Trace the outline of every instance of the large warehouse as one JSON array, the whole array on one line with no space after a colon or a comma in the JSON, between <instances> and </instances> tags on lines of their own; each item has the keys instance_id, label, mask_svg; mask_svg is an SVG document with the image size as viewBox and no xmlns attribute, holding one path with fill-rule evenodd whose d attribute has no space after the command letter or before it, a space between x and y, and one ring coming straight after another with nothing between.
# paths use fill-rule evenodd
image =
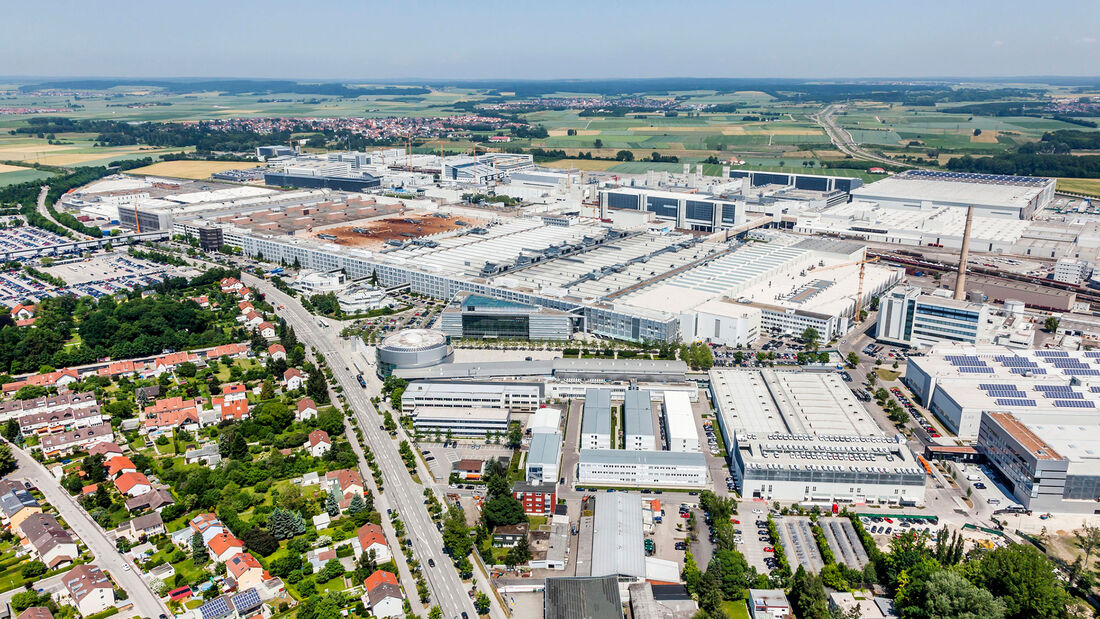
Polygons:
<instances>
[{"instance_id":1,"label":"large warehouse","mask_svg":"<svg viewBox=\"0 0 1100 619\"><path fill-rule=\"evenodd\" d=\"M1029 219L1053 201L1055 190L1055 179L1049 178L919 170L909 170L852 190L853 199L882 203L915 210L942 207L953 207L963 209L974 205L976 213L985 216L1020 219Z\"/></svg>"},{"instance_id":2,"label":"large warehouse","mask_svg":"<svg viewBox=\"0 0 1100 619\"><path fill-rule=\"evenodd\" d=\"M711 395L718 411L719 426L732 458L731 469L742 497L810 503L857 502L912 505L924 504L925 472L900 435L887 436L837 374L770 370L720 370L710 370Z\"/></svg>"}]
</instances>

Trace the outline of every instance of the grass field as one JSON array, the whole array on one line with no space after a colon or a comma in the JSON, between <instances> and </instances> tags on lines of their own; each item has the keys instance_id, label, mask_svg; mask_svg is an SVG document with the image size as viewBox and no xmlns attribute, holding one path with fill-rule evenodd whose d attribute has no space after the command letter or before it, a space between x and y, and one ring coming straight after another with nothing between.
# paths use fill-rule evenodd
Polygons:
<instances>
[{"instance_id":1,"label":"grass field","mask_svg":"<svg viewBox=\"0 0 1100 619\"><path fill-rule=\"evenodd\" d=\"M1059 178L1057 180L1057 190L1062 191L1100 197L1100 179Z\"/></svg>"},{"instance_id":2,"label":"grass field","mask_svg":"<svg viewBox=\"0 0 1100 619\"><path fill-rule=\"evenodd\" d=\"M258 164L254 162L229 162L207 161L193 161L181 160L179 161L163 161L147 166L130 170L129 174L162 176L200 180L208 179L212 173L228 170L233 170L253 168Z\"/></svg>"},{"instance_id":3,"label":"grass field","mask_svg":"<svg viewBox=\"0 0 1100 619\"><path fill-rule=\"evenodd\" d=\"M721 606L724 613L730 619L749 619L750 615L749 615L746 603L743 601L724 601Z\"/></svg>"},{"instance_id":4,"label":"grass field","mask_svg":"<svg viewBox=\"0 0 1100 619\"><path fill-rule=\"evenodd\" d=\"M11 171L6 171L0 172L0 187L25 182L39 180L47 178L53 175L48 172L33 169L14 166L3 166L6 168L11 168Z\"/></svg>"}]
</instances>

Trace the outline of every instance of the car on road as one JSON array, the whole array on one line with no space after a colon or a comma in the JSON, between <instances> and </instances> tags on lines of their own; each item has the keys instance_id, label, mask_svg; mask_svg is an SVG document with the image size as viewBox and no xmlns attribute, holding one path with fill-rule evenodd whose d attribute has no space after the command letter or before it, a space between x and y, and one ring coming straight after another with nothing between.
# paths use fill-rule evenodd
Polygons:
<instances>
[{"instance_id":1,"label":"car on road","mask_svg":"<svg viewBox=\"0 0 1100 619\"><path fill-rule=\"evenodd\" d=\"M984 483L980 482L978 482L973 485L977 489L986 489L987 487Z\"/></svg>"},{"instance_id":2,"label":"car on road","mask_svg":"<svg viewBox=\"0 0 1100 619\"><path fill-rule=\"evenodd\" d=\"M435 563L433 558L429 558L428 561L428 563L429 567L433 568L435 567Z\"/></svg>"}]
</instances>

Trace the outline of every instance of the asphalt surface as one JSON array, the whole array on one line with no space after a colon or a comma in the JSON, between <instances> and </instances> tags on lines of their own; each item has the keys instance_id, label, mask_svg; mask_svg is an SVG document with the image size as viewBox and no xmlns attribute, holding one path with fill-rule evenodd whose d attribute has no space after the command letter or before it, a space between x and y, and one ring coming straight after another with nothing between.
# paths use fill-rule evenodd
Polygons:
<instances>
[{"instance_id":1,"label":"asphalt surface","mask_svg":"<svg viewBox=\"0 0 1100 619\"><path fill-rule=\"evenodd\" d=\"M337 382L343 387L343 392L383 473L385 491L380 498L379 509L384 505L398 511L413 545L414 555L420 562L431 592L432 604L439 604L445 617L456 617L465 612L472 617L477 615L468 592L470 587L461 580L450 559L443 551L442 537L424 506L423 486L413 481L398 453L397 444L386 432L379 430L381 418L369 399L376 391L360 387L353 369L356 355L339 336L339 327L319 326L327 322L308 313L295 299L276 289L268 282L248 274L242 274L247 284L255 290L260 290L277 309L277 313L293 328L299 340L313 347L325 356ZM496 618L506 617L493 595L489 596L494 603L490 615ZM416 589L405 592L411 599L416 600ZM436 563L434 568L427 566L430 558Z\"/></svg>"},{"instance_id":2,"label":"asphalt surface","mask_svg":"<svg viewBox=\"0 0 1100 619\"><path fill-rule=\"evenodd\" d=\"M119 553L115 545L108 540L105 533L60 485L44 466L12 444L11 450L20 467L10 477L15 479L28 481L43 493L47 502L54 506L69 527L91 551L95 558L94 564L110 574L115 583L125 591L130 599L123 603L132 602L138 616L150 618L171 614L149 587L133 564Z\"/></svg>"},{"instance_id":3,"label":"asphalt surface","mask_svg":"<svg viewBox=\"0 0 1100 619\"><path fill-rule=\"evenodd\" d=\"M848 131L836 124L833 117L836 112L843 109L844 105L832 104L827 106L821 111L809 117L822 127L838 150L857 159L869 160L890 165L899 165L898 161L872 153L864 149L856 142ZM919 167L908 164L904 164L910 167Z\"/></svg>"}]
</instances>

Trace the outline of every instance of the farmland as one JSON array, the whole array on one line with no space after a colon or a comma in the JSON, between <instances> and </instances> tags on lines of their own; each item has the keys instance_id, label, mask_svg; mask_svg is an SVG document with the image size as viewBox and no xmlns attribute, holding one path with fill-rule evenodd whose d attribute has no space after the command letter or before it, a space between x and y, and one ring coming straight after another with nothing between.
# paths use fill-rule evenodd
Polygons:
<instances>
[{"instance_id":1,"label":"farmland","mask_svg":"<svg viewBox=\"0 0 1100 619\"><path fill-rule=\"evenodd\" d=\"M129 171L129 174L162 176L200 180L207 179L213 173L229 170L246 169L254 167L258 164L251 162L233 162L178 160L174 161L163 161Z\"/></svg>"}]
</instances>

